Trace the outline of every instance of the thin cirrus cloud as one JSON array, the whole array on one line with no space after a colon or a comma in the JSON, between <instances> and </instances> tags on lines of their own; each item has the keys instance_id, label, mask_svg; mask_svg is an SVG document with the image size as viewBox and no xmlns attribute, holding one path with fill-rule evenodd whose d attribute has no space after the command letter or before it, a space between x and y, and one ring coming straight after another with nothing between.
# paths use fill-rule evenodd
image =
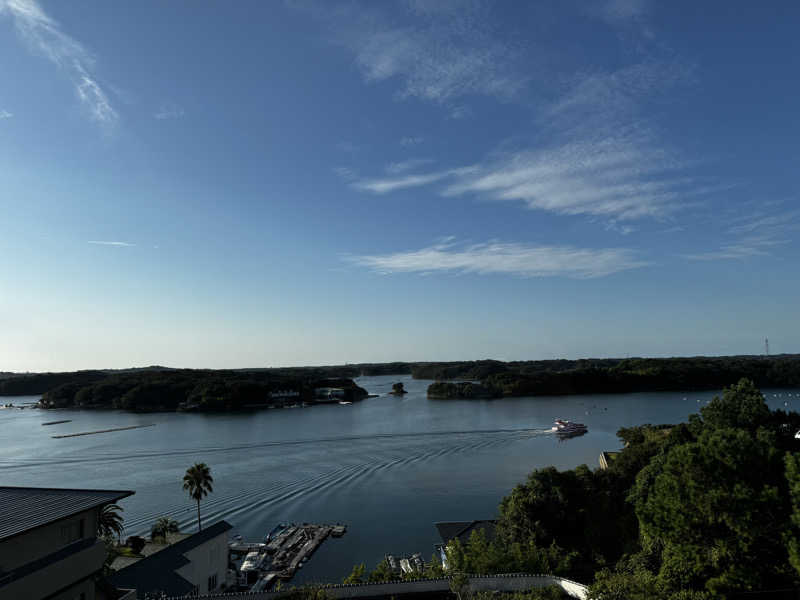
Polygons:
<instances>
[{"instance_id":1,"label":"thin cirrus cloud","mask_svg":"<svg viewBox=\"0 0 800 600\"><path fill-rule=\"evenodd\" d=\"M564 89L553 102L545 106L539 117L539 122L544 125L548 124L569 135L576 127L585 132L588 125L592 130L613 131L622 123L630 124L640 118L641 109L646 103L663 96L666 91L681 84L692 82L694 66L674 59L663 61L650 59L609 71L590 71L577 74L568 79Z\"/></svg>"},{"instance_id":2,"label":"thin cirrus cloud","mask_svg":"<svg viewBox=\"0 0 800 600\"><path fill-rule=\"evenodd\" d=\"M154 118L158 120L179 119L185 117L185 110L177 104L169 103L161 106L156 113L153 114Z\"/></svg>"},{"instance_id":3,"label":"thin cirrus cloud","mask_svg":"<svg viewBox=\"0 0 800 600\"><path fill-rule=\"evenodd\" d=\"M86 243L96 245L110 246L121 247L133 247L137 244L121 241L116 241L94 240L90 240Z\"/></svg>"},{"instance_id":4,"label":"thin cirrus cloud","mask_svg":"<svg viewBox=\"0 0 800 600\"><path fill-rule=\"evenodd\" d=\"M530 79L522 67L523 59L520 48L493 34L489 16L490 7L480 2L465 1L432 3L415 1L402 4L406 24L400 25L377 3L332 4L321 2L297 1L291 4L330 27L333 42L349 50L365 81L371 83L393 80L399 85L397 95L401 98L416 98L450 106L455 98L476 94L508 100L518 95Z\"/></svg>"},{"instance_id":5,"label":"thin cirrus cloud","mask_svg":"<svg viewBox=\"0 0 800 600\"><path fill-rule=\"evenodd\" d=\"M734 239L721 245L716 249L708 251L682 255L687 259L696 261L737 260L771 255L774 248L790 243L793 232L800 231L800 210L768 212L765 208L756 213L740 216L733 221L727 229L726 233Z\"/></svg>"},{"instance_id":6,"label":"thin cirrus cloud","mask_svg":"<svg viewBox=\"0 0 800 600\"><path fill-rule=\"evenodd\" d=\"M7 119L9 119L13 117L12 113L4 109L0 109L0 120Z\"/></svg>"},{"instance_id":7,"label":"thin cirrus cloud","mask_svg":"<svg viewBox=\"0 0 800 600\"><path fill-rule=\"evenodd\" d=\"M80 43L61 30L60 24L47 15L35 0L0 0L0 15L7 14L12 17L17 31L34 51L42 55L58 66L69 78L81 103L87 108L92 119L106 125L112 124L118 120L118 114L111 104L108 96L101 86L92 72L94 59Z\"/></svg>"},{"instance_id":8,"label":"thin cirrus cloud","mask_svg":"<svg viewBox=\"0 0 800 600\"><path fill-rule=\"evenodd\" d=\"M668 88L689 79L692 70L678 62L649 61L608 72L585 73L574 77L556 99L539 109L539 120L549 132L550 140L547 144L493 154L490 159L470 166L432 172L405 172L400 176L389 171L388 176L365 178L350 182L354 188L378 194L439 183L438 194L448 197L473 195L486 199L521 203L529 208L564 215L585 215L621 221L647 217L662 218L694 202L694 198L730 187L713 180L696 178L690 174L691 161L682 159L661 144L656 129L640 116L642 106Z\"/></svg>"},{"instance_id":9,"label":"thin cirrus cloud","mask_svg":"<svg viewBox=\"0 0 800 600\"><path fill-rule=\"evenodd\" d=\"M385 169L387 173L394 174L399 174L436 162L432 159L428 158L413 158L407 160L390 163Z\"/></svg>"},{"instance_id":10,"label":"thin cirrus cloud","mask_svg":"<svg viewBox=\"0 0 800 600\"><path fill-rule=\"evenodd\" d=\"M599 278L623 271L643 267L649 265L630 249L618 248L587 249L568 246L541 246L512 243L491 242L460 247L450 240L421 249L403 252L345 257L348 261L381 274L409 273L430 274L438 272L447 272L455 274L510 275L524 278L547 277L563 277L581 279Z\"/></svg>"},{"instance_id":11,"label":"thin cirrus cloud","mask_svg":"<svg viewBox=\"0 0 800 600\"><path fill-rule=\"evenodd\" d=\"M774 247L783 244L788 243L788 240L779 240L757 236L749 236L735 243L721 245L719 249L702 253L688 254L683 255L686 259L697 261L730 260L743 259L758 256L765 256L770 254L769 250Z\"/></svg>"},{"instance_id":12,"label":"thin cirrus cloud","mask_svg":"<svg viewBox=\"0 0 800 600\"><path fill-rule=\"evenodd\" d=\"M713 185L698 185L697 179L683 172L687 165L651 143L646 135L637 134L597 139L578 140L550 148L509 153L487 162L453 169L358 179L350 184L356 189L377 194L385 194L403 189L441 184L438 194L452 198L470 194L492 200L521 202L529 208L565 215L586 215L628 220L646 217L662 217L679 209L688 197L716 190Z\"/></svg>"},{"instance_id":13,"label":"thin cirrus cloud","mask_svg":"<svg viewBox=\"0 0 800 600\"><path fill-rule=\"evenodd\" d=\"M428 185L470 171L470 167L456 169L420 174L393 175L389 177L373 178L374 179L365 178L359 179L350 183L353 188L381 195L404 189L419 187Z\"/></svg>"}]
</instances>

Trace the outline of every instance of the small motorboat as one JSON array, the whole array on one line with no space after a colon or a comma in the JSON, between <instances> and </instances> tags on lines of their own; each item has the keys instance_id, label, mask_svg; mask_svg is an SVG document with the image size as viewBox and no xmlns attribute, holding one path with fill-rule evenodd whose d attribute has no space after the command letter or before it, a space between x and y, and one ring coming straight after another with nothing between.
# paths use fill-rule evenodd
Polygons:
<instances>
[{"instance_id":1,"label":"small motorboat","mask_svg":"<svg viewBox=\"0 0 800 600\"><path fill-rule=\"evenodd\" d=\"M550 430L557 434L564 437L582 435L588 432L588 428L585 424L568 421L569 420L556 419L554 425Z\"/></svg>"}]
</instances>

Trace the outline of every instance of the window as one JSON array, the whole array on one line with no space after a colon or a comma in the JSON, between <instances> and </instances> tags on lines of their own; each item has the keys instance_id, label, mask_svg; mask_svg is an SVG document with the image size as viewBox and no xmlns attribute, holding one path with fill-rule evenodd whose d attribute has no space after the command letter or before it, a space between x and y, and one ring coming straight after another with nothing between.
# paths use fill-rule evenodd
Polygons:
<instances>
[{"instance_id":1,"label":"window","mask_svg":"<svg viewBox=\"0 0 800 600\"><path fill-rule=\"evenodd\" d=\"M208 577L207 585L207 589L208 591L212 591L216 589L217 585L217 575L216 573L213 575Z\"/></svg>"}]
</instances>

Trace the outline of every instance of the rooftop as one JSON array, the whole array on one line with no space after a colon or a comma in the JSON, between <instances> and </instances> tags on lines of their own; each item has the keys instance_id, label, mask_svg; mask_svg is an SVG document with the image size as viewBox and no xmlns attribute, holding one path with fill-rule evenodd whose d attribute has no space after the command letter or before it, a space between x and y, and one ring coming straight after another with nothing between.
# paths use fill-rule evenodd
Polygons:
<instances>
[{"instance_id":1,"label":"rooftop","mask_svg":"<svg viewBox=\"0 0 800 600\"><path fill-rule=\"evenodd\" d=\"M71 516L78 513L112 503L134 494L134 491L116 490L64 489L50 488L0 487L0 542L30 530Z\"/></svg>"},{"instance_id":2,"label":"rooftop","mask_svg":"<svg viewBox=\"0 0 800 600\"><path fill-rule=\"evenodd\" d=\"M490 541L494 539L496 523L498 523L494 520L476 520L465 522L437 522L435 525L444 545L454 539L459 539L462 543L466 543L473 531L483 531L487 540Z\"/></svg>"},{"instance_id":3,"label":"rooftop","mask_svg":"<svg viewBox=\"0 0 800 600\"><path fill-rule=\"evenodd\" d=\"M175 572L190 561L183 554L232 529L232 525L223 520L199 532L189 536L114 573L108 578L111 583L120 588L136 589L141 594L156 590L162 591L171 596L179 596L191 593L193 589L192 584Z\"/></svg>"}]
</instances>

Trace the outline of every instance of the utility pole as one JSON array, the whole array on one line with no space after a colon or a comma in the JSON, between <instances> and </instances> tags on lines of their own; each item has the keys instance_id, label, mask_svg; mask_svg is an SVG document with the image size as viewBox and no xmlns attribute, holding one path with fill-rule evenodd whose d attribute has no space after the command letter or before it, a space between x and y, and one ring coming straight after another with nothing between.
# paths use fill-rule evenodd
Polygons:
<instances>
[{"instance_id":1,"label":"utility pole","mask_svg":"<svg viewBox=\"0 0 800 600\"><path fill-rule=\"evenodd\" d=\"M769 342L768 338L765 338L765 356L769 356Z\"/></svg>"}]
</instances>

